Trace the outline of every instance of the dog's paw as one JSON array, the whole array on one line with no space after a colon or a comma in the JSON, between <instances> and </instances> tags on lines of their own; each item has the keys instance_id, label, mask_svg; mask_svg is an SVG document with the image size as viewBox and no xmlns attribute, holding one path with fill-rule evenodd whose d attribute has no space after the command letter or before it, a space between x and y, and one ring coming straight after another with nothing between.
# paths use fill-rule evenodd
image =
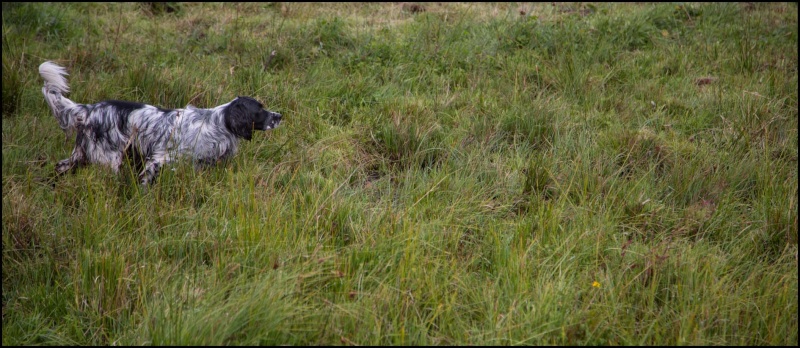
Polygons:
<instances>
[{"instance_id":1,"label":"dog's paw","mask_svg":"<svg viewBox=\"0 0 800 348\"><path fill-rule=\"evenodd\" d=\"M138 180L139 184L143 187L147 187L149 183L150 180L149 175L145 174L147 173L143 173L139 175Z\"/></svg>"},{"instance_id":2,"label":"dog's paw","mask_svg":"<svg viewBox=\"0 0 800 348\"><path fill-rule=\"evenodd\" d=\"M139 182L139 187L141 194L147 194L149 191L149 184L143 182Z\"/></svg>"},{"instance_id":3,"label":"dog's paw","mask_svg":"<svg viewBox=\"0 0 800 348\"><path fill-rule=\"evenodd\" d=\"M59 175L63 174L68 171L73 167L73 162L69 159L59 161L56 165L55 168L56 173Z\"/></svg>"}]
</instances>

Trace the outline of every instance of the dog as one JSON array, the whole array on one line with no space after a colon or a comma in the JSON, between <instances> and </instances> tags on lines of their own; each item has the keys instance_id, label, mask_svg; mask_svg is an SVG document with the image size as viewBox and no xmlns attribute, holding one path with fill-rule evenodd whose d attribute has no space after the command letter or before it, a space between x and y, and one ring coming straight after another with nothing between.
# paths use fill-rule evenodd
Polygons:
<instances>
[{"instance_id":1,"label":"dog","mask_svg":"<svg viewBox=\"0 0 800 348\"><path fill-rule=\"evenodd\" d=\"M230 158L236 153L239 139L251 140L254 130L270 131L281 123L282 114L264 109L261 103L252 97L240 96L227 103L206 110L189 105L182 109L165 109L143 103L115 100L107 100L94 104L81 104L64 97L70 91L66 79L66 69L50 61L46 61L39 66L39 73L45 82L42 89L45 99L60 127L66 134L77 133L75 146L70 157L57 163L55 167L57 177L84 165L95 163L106 165L118 174L124 157L134 155L144 164L138 176L139 182L146 187L155 179L164 165L179 158L190 157L197 166L211 165Z\"/></svg>"}]
</instances>

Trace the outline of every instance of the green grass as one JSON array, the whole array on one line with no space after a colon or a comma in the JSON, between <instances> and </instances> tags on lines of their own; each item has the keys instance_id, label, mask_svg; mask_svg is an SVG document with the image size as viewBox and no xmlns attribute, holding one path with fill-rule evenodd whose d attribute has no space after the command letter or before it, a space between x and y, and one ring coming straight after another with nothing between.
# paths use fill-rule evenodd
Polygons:
<instances>
[{"instance_id":1,"label":"green grass","mask_svg":"<svg viewBox=\"0 0 800 348\"><path fill-rule=\"evenodd\" d=\"M181 4L168 10L137 4L3 4L2 145L3 345L217 344L632 345L797 345L798 319L798 73L797 4L491 4L423 3L423 12L401 4ZM43 101L37 66L47 59L67 66L73 101L91 103L107 98L134 100L167 107L220 105L239 95L251 95L285 116L282 126L243 144L233 162L200 171L180 162L144 193L129 170L117 175L100 166L89 166L49 184L56 163L72 149Z\"/></svg>"}]
</instances>

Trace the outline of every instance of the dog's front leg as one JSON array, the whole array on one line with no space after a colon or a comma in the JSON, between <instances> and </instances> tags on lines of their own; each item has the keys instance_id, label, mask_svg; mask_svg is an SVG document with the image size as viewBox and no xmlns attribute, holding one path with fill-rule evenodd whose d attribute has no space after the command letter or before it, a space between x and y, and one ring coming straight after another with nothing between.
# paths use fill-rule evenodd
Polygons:
<instances>
[{"instance_id":1,"label":"dog's front leg","mask_svg":"<svg viewBox=\"0 0 800 348\"><path fill-rule=\"evenodd\" d=\"M139 182L144 186L146 186L153 182L153 180L157 177L160 170L168 160L167 156L164 154L155 154L157 155L150 156L146 159L143 171L139 174Z\"/></svg>"}]
</instances>

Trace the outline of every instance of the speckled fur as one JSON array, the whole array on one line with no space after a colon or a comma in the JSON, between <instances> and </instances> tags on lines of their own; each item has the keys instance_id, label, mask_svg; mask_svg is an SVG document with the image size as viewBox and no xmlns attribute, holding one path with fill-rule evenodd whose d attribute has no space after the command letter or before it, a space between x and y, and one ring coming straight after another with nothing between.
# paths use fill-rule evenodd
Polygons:
<instances>
[{"instance_id":1,"label":"speckled fur","mask_svg":"<svg viewBox=\"0 0 800 348\"><path fill-rule=\"evenodd\" d=\"M145 161L138 180L144 185L151 183L165 164L180 157L189 156L198 165L213 164L233 156L237 151L239 138L252 139L252 130L269 130L279 126L282 115L264 109L261 103L250 97L238 97L228 103L209 109L202 109L189 105L182 109L164 109L141 103L113 100L104 101L94 104L78 104L64 96L69 90L65 77L66 69L48 61L40 65L39 71L45 82L42 89L45 99L62 130L68 133L76 133L76 144L70 157L56 163L56 174L63 174L79 166L92 163L105 164L118 173L124 156L132 151Z\"/></svg>"}]
</instances>

